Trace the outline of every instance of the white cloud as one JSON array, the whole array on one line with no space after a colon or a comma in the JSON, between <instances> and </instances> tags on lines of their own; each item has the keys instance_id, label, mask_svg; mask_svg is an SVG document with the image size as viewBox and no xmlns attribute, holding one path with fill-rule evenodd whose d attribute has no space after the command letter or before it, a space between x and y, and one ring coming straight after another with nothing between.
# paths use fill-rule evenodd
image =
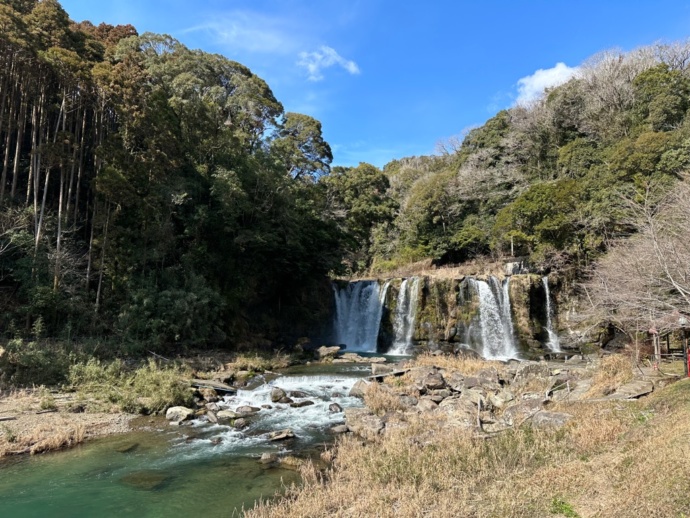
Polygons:
<instances>
[{"instance_id":1,"label":"white cloud","mask_svg":"<svg viewBox=\"0 0 690 518\"><path fill-rule=\"evenodd\" d=\"M200 25L186 29L183 33L203 32L211 34L217 42L225 47L229 53L235 54L239 52L274 54L280 54L284 55L294 53L302 43L295 38L295 33L288 20L270 17L247 11L232 11Z\"/></svg>"},{"instance_id":2,"label":"white cloud","mask_svg":"<svg viewBox=\"0 0 690 518\"><path fill-rule=\"evenodd\" d=\"M326 46L322 46L314 52L300 52L299 57L298 66L303 68L307 71L309 80L314 81L318 81L324 79L322 70L336 65L341 67L349 73L354 75L360 73L360 69L354 61L345 59L336 52L333 48Z\"/></svg>"},{"instance_id":3,"label":"white cloud","mask_svg":"<svg viewBox=\"0 0 690 518\"><path fill-rule=\"evenodd\" d=\"M577 74L579 69L576 67L569 67L560 61L554 67L547 69L539 69L531 75L519 79L517 83L518 89L518 96L515 104L522 105L528 104L540 98L546 88L558 86L564 83Z\"/></svg>"}]
</instances>

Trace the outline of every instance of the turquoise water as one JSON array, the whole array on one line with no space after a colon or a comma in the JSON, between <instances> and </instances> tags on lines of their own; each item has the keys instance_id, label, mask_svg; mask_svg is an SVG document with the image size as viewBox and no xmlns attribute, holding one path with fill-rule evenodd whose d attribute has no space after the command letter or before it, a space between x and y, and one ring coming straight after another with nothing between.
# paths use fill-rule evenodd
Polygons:
<instances>
[{"instance_id":1,"label":"turquoise water","mask_svg":"<svg viewBox=\"0 0 690 518\"><path fill-rule=\"evenodd\" d=\"M269 401L271 387L277 386L289 391L300 390L307 393L304 398L294 397L295 401L310 399L315 404L301 408L273 404L271 410L261 410L246 430L238 431L228 426L216 425L200 420L175 428L160 420L148 424L155 429L96 440L67 451L30 457L26 456L0 461L0 518L123 517L175 517L190 514L211 518L241 515L241 507L251 508L258 498L270 498L290 484L299 482L298 472L261 464L257 461L263 452L299 455L333 439L325 430L343 420L342 413L330 413L327 406L334 401L344 407L361 405L360 401L347 396L350 386L366 372L360 368L345 367L318 374L298 369L251 390L242 390L221 404L229 409L246 404L259 407ZM266 433L288 427L295 431L297 438L287 442L270 443Z\"/></svg>"}]
</instances>

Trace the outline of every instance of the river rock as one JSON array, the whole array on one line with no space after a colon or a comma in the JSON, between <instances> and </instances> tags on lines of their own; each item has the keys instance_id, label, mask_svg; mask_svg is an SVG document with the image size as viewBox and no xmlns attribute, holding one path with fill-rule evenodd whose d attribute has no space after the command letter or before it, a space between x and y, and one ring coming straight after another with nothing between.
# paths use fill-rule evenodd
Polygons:
<instances>
[{"instance_id":1,"label":"river rock","mask_svg":"<svg viewBox=\"0 0 690 518\"><path fill-rule=\"evenodd\" d=\"M344 424L340 425L338 425L333 427L330 429L331 433L336 434L338 434L347 433L349 430L348 426Z\"/></svg>"},{"instance_id":2,"label":"river rock","mask_svg":"<svg viewBox=\"0 0 690 518\"><path fill-rule=\"evenodd\" d=\"M170 421L179 422L184 421L190 419L194 416L194 410L181 406L176 406L174 407L170 407L166 412L166 419Z\"/></svg>"},{"instance_id":3,"label":"river rock","mask_svg":"<svg viewBox=\"0 0 690 518\"><path fill-rule=\"evenodd\" d=\"M378 363L371 363L371 370L372 376L374 376L391 373L395 370L395 366L391 365L384 364Z\"/></svg>"},{"instance_id":4,"label":"river rock","mask_svg":"<svg viewBox=\"0 0 690 518\"><path fill-rule=\"evenodd\" d=\"M293 391L289 391L289 397L294 398L306 398L310 395L305 392L297 390Z\"/></svg>"},{"instance_id":5,"label":"river rock","mask_svg":"<svg viewBox=\"0 0 690 518\"><path fill-rule=\"evenodd\" d=\"M137 471L124 476L120 480L122 484L141 490L152 491L160 488L165 485L169 478L169 476L163 472L152 470Z\"/></svg>"},{"instance_id":6,"label":"river rock","mask_svg":"<svg viewBox=\"0 0 690 518\"><path fill-rule=\"evenodd\" d=\"M139 447L139 443L129 443L115 449L116 452L121 453L129 453L135 450Z\"/></svg>"},{"instance_id":7,"label":"river rock","mask_svg":"<svg viewBox=\"0 0 690 518\"><path fill-rule=\"evenodd\" d=\"M295 401L289 397L285 396L286 397L282 397L278 402L278 403L285 404L291 404Z\"/></svg>"},{"instance_id":8,"label":"river rock","mask_svg":"<svg viewBox=\"0 0 690 518\"><path fill-rule=\"evenodd\" d=\"M540 411L535 413L531 420L532 426L538 428L562 428L573 416L570 414L558 412Z\"/></svg>"},{"instance_id":9,"label":"river rock","mask_svg":"<svg viewBox=\"0 0 690 518\"><path fill-rule=\"evenodd\" d=\"M301 408L307 406L314 405L314 402L310 400L304 400L306 401L297 402L293 402L293 403L289 405L293 408Z\"/></svg>"},{"instance_id":10,"label":"river rock","mask_svg":"<svg viewBox=\"0 0 690 518\"><path fill-rule=\"evenodd\" d=\"M345 417L349 431L355 433L368 440L375 440L385 426L382 420L365 408L345 408Z\"/></svg>"},{"instance_id":11,"label":"river rock","mask_svg":"<svg viewBox=\"0 0 690 518\"><path fill-rule=\"evenodd\" d=\"M278 462L278 455L274 453L264 452L261 457L259 461L262 464L270 464Z\"/></svg>"},{"instance_id":12,"label":"river rock","mask_svg":"<svg viewBox=\"0 0 690 518\"><path fill-rule=\"evenodd\" d=\"M241 415L233 411L227 410L222 410L216 413L216 417L219 419L236 419L240 417L241 417Z\"/></svg>"},{"instance_id":13,"label":"river rock","mask_svg":"<svg viewBox=\"0 0 690 518\"><path fill-rule=\"evenodd\" d=\"M278 441L282 440L291 439L295 437L294 432L290 429L286 429L278 431L268 433L268 441Z\"/></svg>"},{"instance_id":14,"label":"river rock","mask_svg":"<svg viewBox=\"0 0 690 518\"><path fill-rule=\"evenodd\" d=\"M329 411L333 413L343 412L343 408L337 403L331 403L329 406Z\"/></svg>"},{"instance_id":15,"label":"river rock","mask_svg":"<svg viewBox=\"0 0 690 518\"><path fill-rule=\"evenodd\" d=\"M207 411L206 416L209 422L216 424L218 423L218 419L215 413L211 411Z\"/></svg>"},{"instance_id":16,"label":"river rock","mask_svg":"<svg viewBox=\"0 0 690 518\"><path fill-rule=\"evenodd\" d=\"M249 424L248 420L245 418L242 417L237 419L233 422L234 429L235 428L239 430L247 427Z\"/></svg>"},{"instance_id":17,"label":"river rock","mask_svg":"<svg viewBox=\"0 0 690 518\"><path fill-rule=\"evenodd\" d=\"M257 413L261 410L259 407L256 407L245 405L237 408L236 407L236 412L241 415L245 416L249 416L253 415Z\"/></svg>"},{"instance_id":18,"label":"river rock","mask_svg":"<svg viewBox=\"0 0 690 518\"><path fill-rule=\"evenodd\" d=\"M333 346L329 347L325 346L321 346L315 351L315 355L318 360L322 360L331 359L336 357L340 350L340 346Z\"/></svg>"},{"instance_id":19,"label":"river rock","mask_svg":"<svg viewBox=\"0 0 690 518\"><path fill-rule=\"evenodd\" d=\"M353 386L350 391L349 394L350 397L356 397L363 398L367 387L368 387L369 383L364 380L358 380Z\"/></svg>"},{"instance_id":20,"label":"river rock","mask_svg":"<svg viewBox=\"0 0 690 518\"><path fill-rule=\"evenodd\" d=\"M276 387L274 387L271 391L270 397L272 402L275 403L279 402L282 398L286 397L286 393L283 389Z\"/></svg>"},{"instance_id":21,"label":"river rock","mask_svg":"<svg viewBox=\"0 0 690 518\"><path fill-rule=\"evenodd\" d=\"M211 403L207 403L205 406L205 408L209 411L216 412L220 410L220 408L217 403L213 402Z\"/></svg>"}]
</instances>

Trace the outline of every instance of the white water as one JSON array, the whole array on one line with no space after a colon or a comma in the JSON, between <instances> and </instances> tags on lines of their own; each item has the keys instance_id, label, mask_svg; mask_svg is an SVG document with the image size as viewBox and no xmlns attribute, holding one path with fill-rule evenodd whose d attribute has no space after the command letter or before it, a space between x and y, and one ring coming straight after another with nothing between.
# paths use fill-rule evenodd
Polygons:
<instances>
[{"instance_id":1,"label":"white water","mask_svg":"<svg viewBox=\"0 0 690 518\"><path fill-rule=\"evenodd\" d=\"M253 390L238 390L237 395L225 397L218 405L223 409L235 411L238 407L246 405L261 408L262 405L271 405L271 409L261 409L255 416L248 418L250 425L241 431L225 425L211 425L204 419L195 420L193 424L203 435L197 440L187 443L180 439L178 446L182 449L179 453L184 458L190 459L225 452L257 455L262 452L282 449L282 445L268 441L268 433L289 428L295 433L296 439L291 443L293 447L299 447L324 438L327 429L344 421L343 412L330 412L329 405L335 402L343 408L362 406L362 400L348 396L350 390L359 377L345 374L331 375L281 376ZM305 393L307 397L291 397L296 403L307 400L314 401L313 405L293 409L289 404L271 403L270 392L275 386L286 391L289 395L290 391L300 391ZM209 444L219 439L220 443L209 450Z\"/></svg>"},{"instance_id":2,"label":"white water","mask_svg":"<svg viewBox=\"0 0 690 518\"><path fill-rule=\"evenodd\" d=\"M514 337L509 296L509 278L504 282L502 288L496 278L490 277L491 287L487 282L474 279L470 280L479 297L479 313L481 329L482 347L482 356L486 359L492 359L505 360L518 357L518 353Z\"/></svg>"},{"instance_id":3,"label":"white water","mask_svg":"<svg viewBox=\"0 0 690 518\"><path fill-rule=\"evenodd\" d=\"M386 282L381 290L377 281L359 281L348 284L345 288L339 288L335 283L333 286L336 310L334 322L334 339L337 344L345 344L348 351L365 352L376 352L381 318L387 290L390 283Z\"/></svg>"},{"instance_id":4,"label":"white water","mask_svg":"<svg viewBox=\"0 0 690 518\"><path fill-rule=\"evenodd\" d=\"M543 276L542 281L544 286L546 299L546 328L548 335L548 341L546 345L552 352L561 352L560 342L558 335L553 328L553 308L551 302L549 285L547 276Z\"/></svg>"},{"instance_id":5,"label":"white water","mask_svg":"<svg viewBox=\"0 0 690 518\"><path fill-rule=\"evenodd\" d=\"M394 329L395 337L388 354L393 355L404 355L409 353L412 346L412 341L414 333L419 292L420 278L404 279L399 290L394 319Z\"/></svg>"}]
</instances>

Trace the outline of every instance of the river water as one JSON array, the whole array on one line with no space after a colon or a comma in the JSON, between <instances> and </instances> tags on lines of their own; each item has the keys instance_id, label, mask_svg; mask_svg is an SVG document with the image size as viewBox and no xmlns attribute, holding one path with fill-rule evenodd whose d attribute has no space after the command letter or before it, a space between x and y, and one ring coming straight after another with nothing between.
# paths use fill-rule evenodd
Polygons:
<instances>
[{"instance_id":1,"label":"river water","mask_svg":"<svg viewBox=\"0 0 690 518\"><path fill-rule=\"evenodd\" d=\"M146 422L152 429L92 441L67 451L30 457L26 456L0 461L0 518L120 517L124 516L153 517L182 516L189 513L210 517L240 515L242 507L251 508L257 499L271 497L300 478L295 471L260 464L257 459L265 452L299 455L333 440L327 429L343 421L343 414L329 412L328 407L334 401L343 407L360 406L362 401L346 396L356 380L369 373L368 366L337 365L295 368L251 390L242 390L221 403L230 409L246 404L259 407L269 403L273 409L262 409L246 430L238 431L228 426L214 425L200 420L174 428L159 419ZM288 391L298 390L307 394L292 398L297 402L307 399L316 404L300 408L270 403L270 390L276 386ZM290 427L298 437L287 442L271 443L266 433Z\"/></svg>"}]
</instances>

